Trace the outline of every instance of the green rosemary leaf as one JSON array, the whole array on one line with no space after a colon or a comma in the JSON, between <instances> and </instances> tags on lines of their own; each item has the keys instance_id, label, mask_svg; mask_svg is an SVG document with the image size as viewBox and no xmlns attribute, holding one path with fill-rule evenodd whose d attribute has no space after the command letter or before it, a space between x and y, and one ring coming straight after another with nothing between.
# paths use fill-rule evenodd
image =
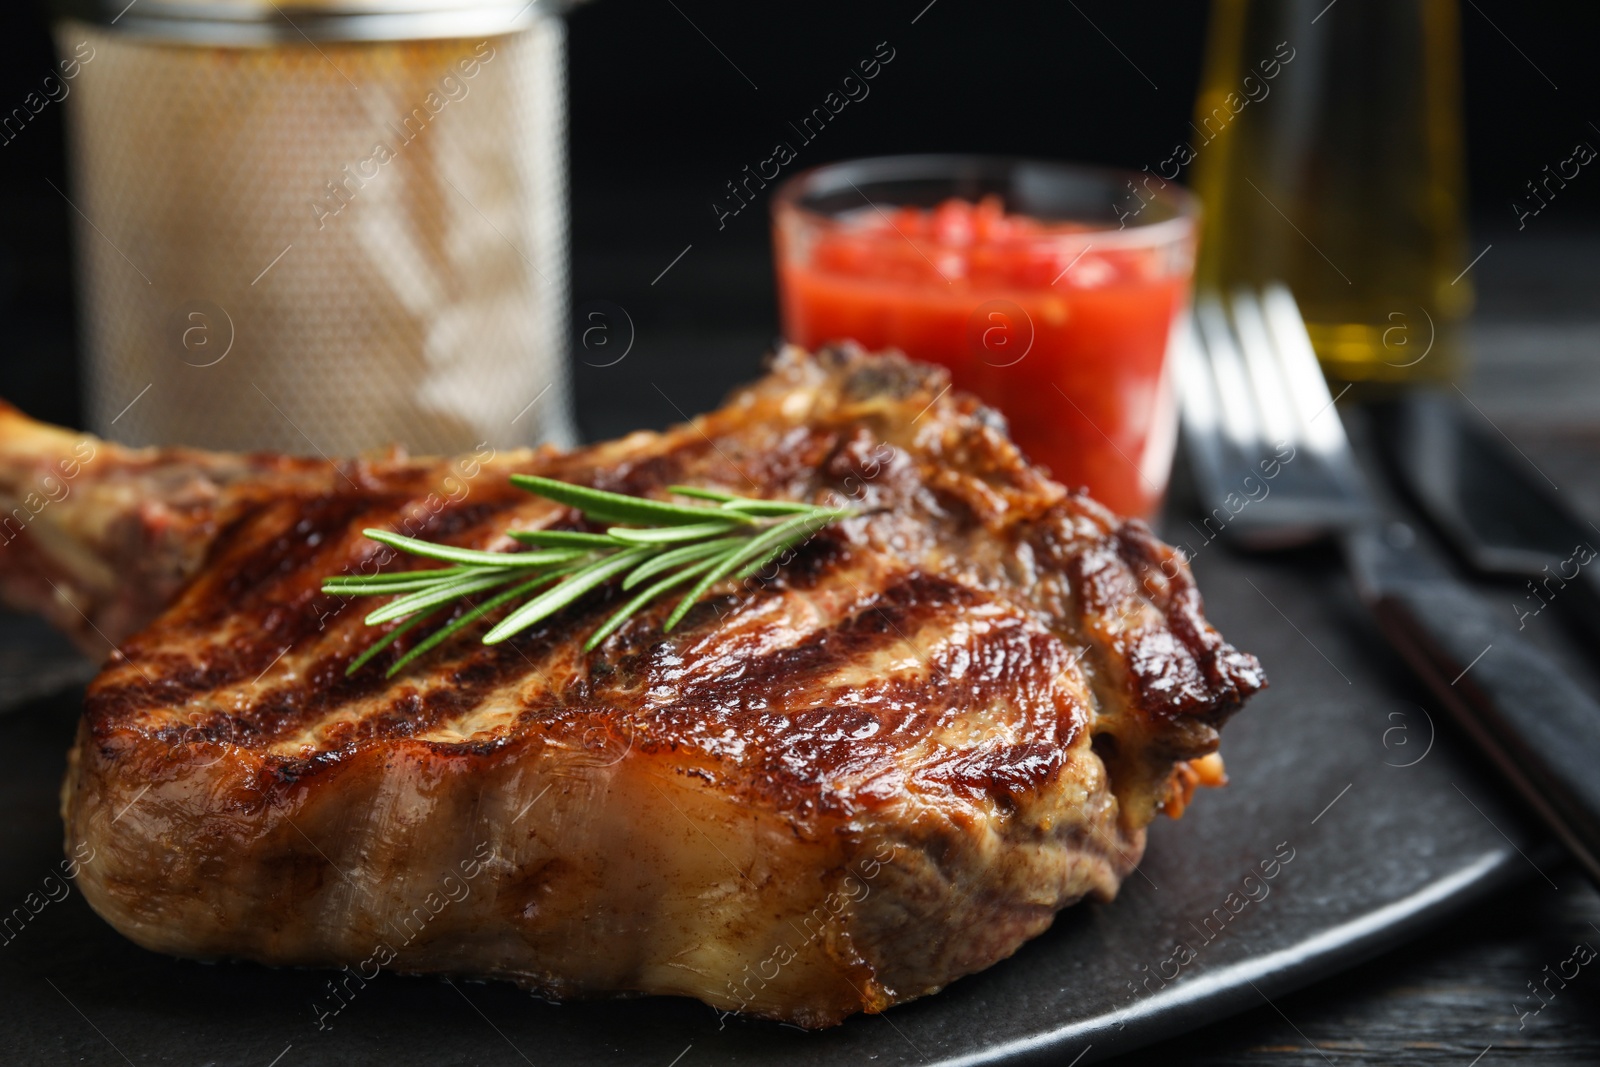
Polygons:
<instances>
[{"instance_id":1,"label":"green rosemary leaf","mask_svg":"<svg viewBox=\"0 0 1600 1067\"><path fill-rule=\"evenodd\" d=\"M547 549L542 552L485 552L481 549L462 549L450 544L438 544L390 533L386 530L362 530L372 541L434 560L444 560L450 563L466 563L473 566L545 566L551 563L564 563L582 555L582 549Z\"/></svg>"},{"instance_id":2,"label":"green rosemary leaf","mask_svg":"<svg viewBox=\"0 0 1600 1067\"><path fill-rule=\"evenodd\" d=\"M393 629L372 644L355 658L348 666L345 673L347 677L352 675L402 635L426 619L431 617L431 613L419 613Z\"/></svg>"},{"instance_id":3,"label":"green rosemary leaf","mask_svg":"<svg viewBox=\"0 0 1600 1067\"><path fill-rule=\"evenodd\" d=\"M469 576L441 583L436 587L399 598L389 604L370 613L364 621L369 625L376 625L449 602L462 596L492 588L522 576L526 573L508 569L484 570L476 576Z\"/></svg>"},{"instance_id":4,"label":"green rosemary leaf","mask_svg":"<svg viewBox=\"0 0 1600 1067\"><path fill-rule=\"evenodd\" d=\"M738 498L720 505L725 514L729 512L757 516L774 516L790 514L803 514L817 510L817 505L805 503Z\"/></svg>"},{"instance_id":5,"label":"green rosemary leaf","mask_svg":"<svg viewBox=\"0 0 1600 1067\"><path fill-rule=\"evenodd\" d=\"M707 559L683 569L653 584L628 601L591 635L584 645L584 652L590 652L623 625L643 607L668 590L677 586L703 572L716 564L716 559Z\"/></svg>"},{"instance_id":6,"label":"green rosemary leaf","mask_svg":"<svg viewBox=\"0 0 1600 1067\"><path fill-rule=\"evenodd\" d=\"M719 580L749 578L781 558L782 554L832 522L855 513L853 508L741 497L719 490L682 485L669 487L673 494L713 502L715 506L687 505L612 493L531 475L513 475L517 486L581 511L590 521L619 524L602 533L574 530L508 530L509 538L532 547L532 551L490 552L436 544L377 529L366 530L367 537L390 547L448 564L431 570L403 570L371 575L335 575L324 578L323 591L340 596L387 596L393 599L365 617L370 626L402 620L355 659L346 670L351 674L451 601L494 590L494 595L448 620L396 660L387 673L393 675L491 611L530 596L482 636L483 644L497 644L554 614L605 583L618 579L624 592L643 586L586 639L585 651L597 647L649 603L686 582L695 582L665 620L662 631L670 631Z\"/></svg>"},{"instance_id":7,"label":"green rosemary leaf","mask_svg":"<svg viewBox=\"0 0 1600 1067\"><path fill-rule=\"evenodd\" d=\"M335 575L324 578L324 588L333 585L343 586L378 587L388 584L409 582L418 579L422 574L432 578L454 573L464 573L471 568L464 565L421 571L414 570L385 572L368 575Z\"/></svg>"},{"instance_id":8,"label":"green rosemary leaf","mask_svg":"<svg viewBox=\"0 0 1600 1067\"><path fill-rule=\"evenodd\" d=\"M555 548L542 551L519 553L492 552L431 543L376 529L363 530L367 538L413 554L450 562L489 567L533 567L569 561L582 554L582 550L573 548Z\"/></svg>"},{"instance_id":9,"label":"green rosemary leaf","mask_svg":"<svg viewBox=\"0 0 1600 1067\"><path fill-rule=\"evenodd\" d=\"M796 516L783 522L748 540L744 547L732 551L702 576L677 605L663 624L663 632L670 632L712 585L737 569L743 564L780 544L798 531L804 530L812 533L849 512L845 509L814 509L811 513Z\"/></svg>"},{"instance_id":10,"label":"green rosemary leaf","mask_svg":"<svg viewBox=\"0 0 1600 1067\"><path fill-rule=\"evenodd\" d=\"M729 502L743 499L736 495L719 490L699 487L680 485L666 486L666 491L675 495L721 502Z\"/></svg>"},{"instance_id":11,"label":"green rosemary leaf","mask_svg":"<svg viewBox=\"0 0 1600 1067\"><path fill-rule=\"evenodd\" d=\"M518 608L489 631L483 638L484 644L495 644L501 642L550 615L617 575L627 570L651 553L651 549L643 547L621 551L595 561L581 570L574 572L558 585Z\"/></svg>"},{"instance_id":12,"label":"green rosemary leaf","mask_svg":"<svg viewBox=\"0 0 1600 1067\"><path fill-rule=\"evenodd\" d=\"M734 573L733 578L738 581L743 581L759 573L785 552L806 540L817 532L821 527L814 529L802 527L789 537L772 546L771 550L764 553Z\"/></svg>"},{"instance_id":13,"label":"green rosemary leaf","mask_svg":"<svg viewBox=\"0 0 1600 1067\"><path fill-rule=\"evenodd\" d=\"M629 590L654 575L686 562L691 562L722 551L745 541L745 537L726 537L678 548L650 557L628 574L621 584L623 591Z\"/></svg>"},{"instance_id":14,"label":"green rosemary leaf","mask_svg":"<svg viewBox=\"0 0 1600 1067\"><path fill-rule=\"evenodd\" d=\"M385 596L434 588L446 582L471 573L482 568L445 569L410 572L411 580L369 584L324 585L322 592L346 596ZM442 574L443 570L453 574Z\"/></svg>"},{"instance_id":15,"label":"green rosemary leaf","mask_svg":"<svg viewBox=\"0 0 1600 1067\"><path fill-rule=\"evenodd\" d=\"M677 504L639 497L627 496L532 475L515 474L511 476L512 483L535 494L578 509L595 521L644 525L679 525L729 519L745 523L752 521L748 516L733 516L717 508Z\"/></svg>"},{"instance_id":16,"label":"green rosemary leaf","mask_svg":"<svg viewBox=\"0 0 1600 1067\"><path fill-rule=\"evenodd\" d=\"M734 524L727 522L709 523L650 528L611 527L607 532L612 538L632 544L661 544L693 540L725 533L734 528Z\"/></svg>"},{"instance_id":17,"label":"green rosemary leaf","mask_svg":"<svg viewBox=\"0 0 1600 1067\"><path fill-rule=\"evenodd\" d=\"M579 547L612 548L619 547L620 542L606 534L600 534L580 531L558 530L508 530L508 536L523 543L552 547Z\"/></svg>"},{"instance_id":18,"label":"green rosemary leaf","mask_svg":"<svg viewBox=\"0 0 1600 1067\"><path fill-rule=\"evenodd\" d=\"M557 579L563 573L577 568L569 565L519 584L475 606L430 635L395 662L386 673L386 677L392 677L416 659L426 654L453 635L490 612L544 584Z\"/></svg>"}]
</instances>

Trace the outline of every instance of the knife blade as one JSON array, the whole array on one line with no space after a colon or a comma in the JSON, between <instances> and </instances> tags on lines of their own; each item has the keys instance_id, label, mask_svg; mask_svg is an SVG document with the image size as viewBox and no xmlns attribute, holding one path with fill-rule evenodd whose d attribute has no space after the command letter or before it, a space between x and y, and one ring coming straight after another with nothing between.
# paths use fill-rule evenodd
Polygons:
<instances>
[{"instance_id":1,"label":"knife blade","mask_svg":"<svg viewBox=\"0 0 1600 1067\"><path fill-rule=\"evenodd\" d=\"M1507 612L1519 629L1553 603L1600 640L1600 566L1595 565L1600 530L1571 513L1537 469L1486 431L1484 426L1447 395L1419 391L1395 402L1382 411L1380 439L1388 459L1411 498L1470 569L1482 574L1523 580Z\"/></svg>"}]
</instances>

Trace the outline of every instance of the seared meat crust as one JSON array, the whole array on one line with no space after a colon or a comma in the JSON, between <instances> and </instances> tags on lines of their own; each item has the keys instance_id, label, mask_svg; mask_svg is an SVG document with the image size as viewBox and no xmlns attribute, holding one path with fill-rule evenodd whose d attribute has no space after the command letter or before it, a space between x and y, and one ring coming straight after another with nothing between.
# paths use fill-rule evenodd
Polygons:
<instances>
[{"instance_id":1,"label":"seared meat crust","mask_svg":"<svg viewBox=\"0 0 1600 1067\"><path fill-rule=\"evenodd\" d=\"M1109 899L1140 857L1149 819L1193 788L1186 761L1214 752L1223 720L1264 683L1258 664L1206 624L1188 566L1140 523L1120 520L1026 464L997 418L926 365L841 350L780 355L770 375L688 425L565 453L546 450L447 462L396 457L340 463L101 449L44 534L70 546L28 549L58 618L76 615L119 645L91 690L63 795L68 846L95 849L80 878L88 901L140 945L180 954L508 977L558 997L663 992L816 1027L922 995L1005 957L1083 895ZM390 682L382 674L406 640L348 679L344 668L377 634L360 622L370 605L320 594L323 576L415 565L360 536L371 525L478 548L512 549L505 529L580 525L577 513L509 487L516 470L645 495L682 481L761 497L857 499L863 514L821 532L782 567L699 605L670 636L659 631L671 600L644 612L589 655L581 642L615 607L615 591L600 591L503 645L483 646L472 628ZM69 561L88 556L117 569L132 547L169 546L150 588L91 587ZM0 564L0 589L28 601L38 585ZM161 598L165 583L181 590L141 631L138 606ZM138 505L109 517L94 510L131 495ZM184 486L181 525L161 501Z\"/></svg>"}]
</instances>

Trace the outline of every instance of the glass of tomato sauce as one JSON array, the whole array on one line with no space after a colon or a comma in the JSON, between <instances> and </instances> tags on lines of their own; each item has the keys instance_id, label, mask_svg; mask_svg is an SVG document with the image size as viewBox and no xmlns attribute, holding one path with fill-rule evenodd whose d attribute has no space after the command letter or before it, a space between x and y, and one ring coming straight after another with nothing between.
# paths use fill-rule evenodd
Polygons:
<instances>
[{"instance_id":1,"label":"glass of tomato sauce","mask_svg":"<svg viewBox=\"0 0 1600 1067\"><path fill-rule=\"evenodd\" d=\"M1007 416L1013 437L1028 457L1123 515L1151 517L1162 503L1176 442L1177 414L1169 349L1191 291L1198 211L1195 197L1150 175L1064 164L966 156L910 156L867 159L817 167L786 182L773 199L776 259L783 328L787 339L808 348L851 339L872 350L893 349L949 368L955 386L974 393Z\"/></svg>"}]
</instances>

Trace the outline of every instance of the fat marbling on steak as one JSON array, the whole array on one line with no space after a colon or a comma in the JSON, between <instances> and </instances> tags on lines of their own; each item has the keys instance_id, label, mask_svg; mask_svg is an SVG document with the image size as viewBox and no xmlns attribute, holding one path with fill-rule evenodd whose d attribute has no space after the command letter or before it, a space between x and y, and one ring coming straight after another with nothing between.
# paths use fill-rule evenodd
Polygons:
<instances>
[{"instance_id":1,"label":"fat marbling on steak","mask_svg":"<svg viewBox=\"0 0 1600 1067\"><path fill-rule=\"evenodd\" d=\"M923 995L1006 957L1080 897L1111 898L1143 852L1146 825L1214 772L1219 725L1265 682L1254 658L1231 647L1205 620L1188 566L1140 522L1122 520L1026 463L995 416L929 366L843 349L780 354L767 376L689 424L568 452L546 449L442 461L391 454L344 462L124 448L0 412L0 592L46 614L109 660L90 689L62 797L68 848L94 849L79 878L91 906L137 944L183 956L505 978L558 997L654 992L817 1027ZM862 512L819 533L774 575L725 586L665 635L669 596L586 655L582 640L615 609L618 592L603 589L502 645L483 646L471 628L389 681L383 675L408 638L349 678L345 667L379 634L361 621L373 604L321 594L324 576L417 566L361 536L367 526L483 549L515 550L506 529L579 526L578 513L509 486L509 473L530 472L626 493L660 495L674 482L784 499L854 498Z\"/></svg>"}]
</instances>

